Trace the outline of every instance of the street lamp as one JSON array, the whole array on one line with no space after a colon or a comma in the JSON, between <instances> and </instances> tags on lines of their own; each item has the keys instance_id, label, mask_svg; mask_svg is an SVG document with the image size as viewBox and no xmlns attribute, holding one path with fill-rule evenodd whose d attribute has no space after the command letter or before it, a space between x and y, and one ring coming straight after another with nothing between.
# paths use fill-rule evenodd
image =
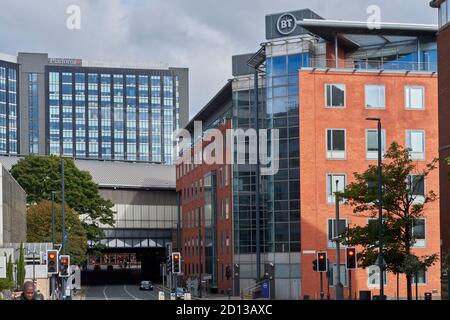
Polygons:
<instances>
[{"instance_id":1,"label":"street lamp","mask_svg":"<svg viewBox=\"0 0 450 320\"><path fill-rule=\"evenodd\" d=\"M382 206L382 150L381 152L382 144L382 133L381 118L366 118L366 120L371 121L376 121L378 125L378 201L379 217L378 221L379 233L379 252L378 263L380 271L380 299L384 299L384 270L383 247L383 229Z\"/></svg>"}]
</instances>

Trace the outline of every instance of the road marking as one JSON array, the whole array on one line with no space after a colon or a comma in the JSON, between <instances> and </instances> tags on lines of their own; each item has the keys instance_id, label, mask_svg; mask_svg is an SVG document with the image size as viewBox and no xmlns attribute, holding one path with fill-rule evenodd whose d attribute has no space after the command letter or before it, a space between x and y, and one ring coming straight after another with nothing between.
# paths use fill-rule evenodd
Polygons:
<instances>
[{"instance_id":1,"label":"road marking","mask_svg":"<svg viewBox=\"0 0 450 320\"><path fill-rule=\"evenodd\" d=\"M142 300L138 298L133 295L126 289L126 285L123 286L125 292L130 296L136 300Z\"/></svg>"},{"instance_id":2,"label":"road marking","mask_svg":"<svg viewBox=\"0 0 450 320\"><path fill-rule=\"evenodd\" d=\"M107 286L105 286L103 290L103 292L104 296L107 301L109 300L106 294L106 290Z\"/></svg>"}]
</instances>

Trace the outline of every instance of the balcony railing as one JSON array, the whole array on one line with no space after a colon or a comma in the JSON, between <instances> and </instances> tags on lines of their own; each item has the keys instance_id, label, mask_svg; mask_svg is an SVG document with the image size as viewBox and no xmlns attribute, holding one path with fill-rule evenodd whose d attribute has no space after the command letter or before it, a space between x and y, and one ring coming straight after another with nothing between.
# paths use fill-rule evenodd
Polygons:
<instances>
[{"instance_id":1,"label":"balcony railing","mask_svg":"<svg viewBox=\"0 0 450 320\"><path fill-rule=\"evenodd\" d=\"M343 69L366 70L383 70L406 71L414 71L437 72L437 62L419 62L397 61L377 60L365 59L361 60L347 59L339 59L339 60L336 66L336 59L311 59L309 62L309 67L314 68L338 68Z\"/></svg>"}]
</instances>

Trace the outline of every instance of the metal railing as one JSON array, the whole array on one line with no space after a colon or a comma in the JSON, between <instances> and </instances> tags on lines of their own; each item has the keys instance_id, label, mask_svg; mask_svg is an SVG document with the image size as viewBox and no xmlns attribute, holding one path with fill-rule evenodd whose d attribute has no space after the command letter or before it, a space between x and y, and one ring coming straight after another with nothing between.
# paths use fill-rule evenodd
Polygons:
<instances>
[{"instance_id":1,"label":"metal railing","mask_svg":"<svg viewBox=\"0 0 450 320\"><path fill-rule=\"evenodd\" d=\"M357 60L355 59L339 59L337 65L335 59L310 59L307 67L314 68L337 68L342 69L365 70L381 70L414 71L437 72L437 62L423 62L397 61L378 60L366 59Z\"/></svg>"}]
</instances>

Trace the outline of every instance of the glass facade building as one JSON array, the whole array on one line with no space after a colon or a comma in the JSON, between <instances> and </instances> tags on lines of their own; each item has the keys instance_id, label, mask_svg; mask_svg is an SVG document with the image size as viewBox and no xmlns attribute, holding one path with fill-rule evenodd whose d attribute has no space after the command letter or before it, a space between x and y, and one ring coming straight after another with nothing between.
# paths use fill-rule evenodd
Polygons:
<instances>
[{"instance_id":1,"label":"glass facade building","mask_svg":"<svg viewBox=\"0 0 450 320\"><path fill-rule=\"evenodd\" d=\"M78 158L153 162L173 164L173 132L179 128L180 113L179 90L179 80L177 75L172 72L159 72L113 69L70 68L47 67L49 112L48 117L49 154L69 156Z\"/></svg>"},{"instance_id":2,"label":"glass facade building","mask_svg":"<svg viewBox=\"0 0 450 320\"><path fill-rule=\"evenodd\" d=\"M18 72L18 65L0 61L0 154L10 154L14 155L18 153Z\"/></svg>"}]
</instances>

